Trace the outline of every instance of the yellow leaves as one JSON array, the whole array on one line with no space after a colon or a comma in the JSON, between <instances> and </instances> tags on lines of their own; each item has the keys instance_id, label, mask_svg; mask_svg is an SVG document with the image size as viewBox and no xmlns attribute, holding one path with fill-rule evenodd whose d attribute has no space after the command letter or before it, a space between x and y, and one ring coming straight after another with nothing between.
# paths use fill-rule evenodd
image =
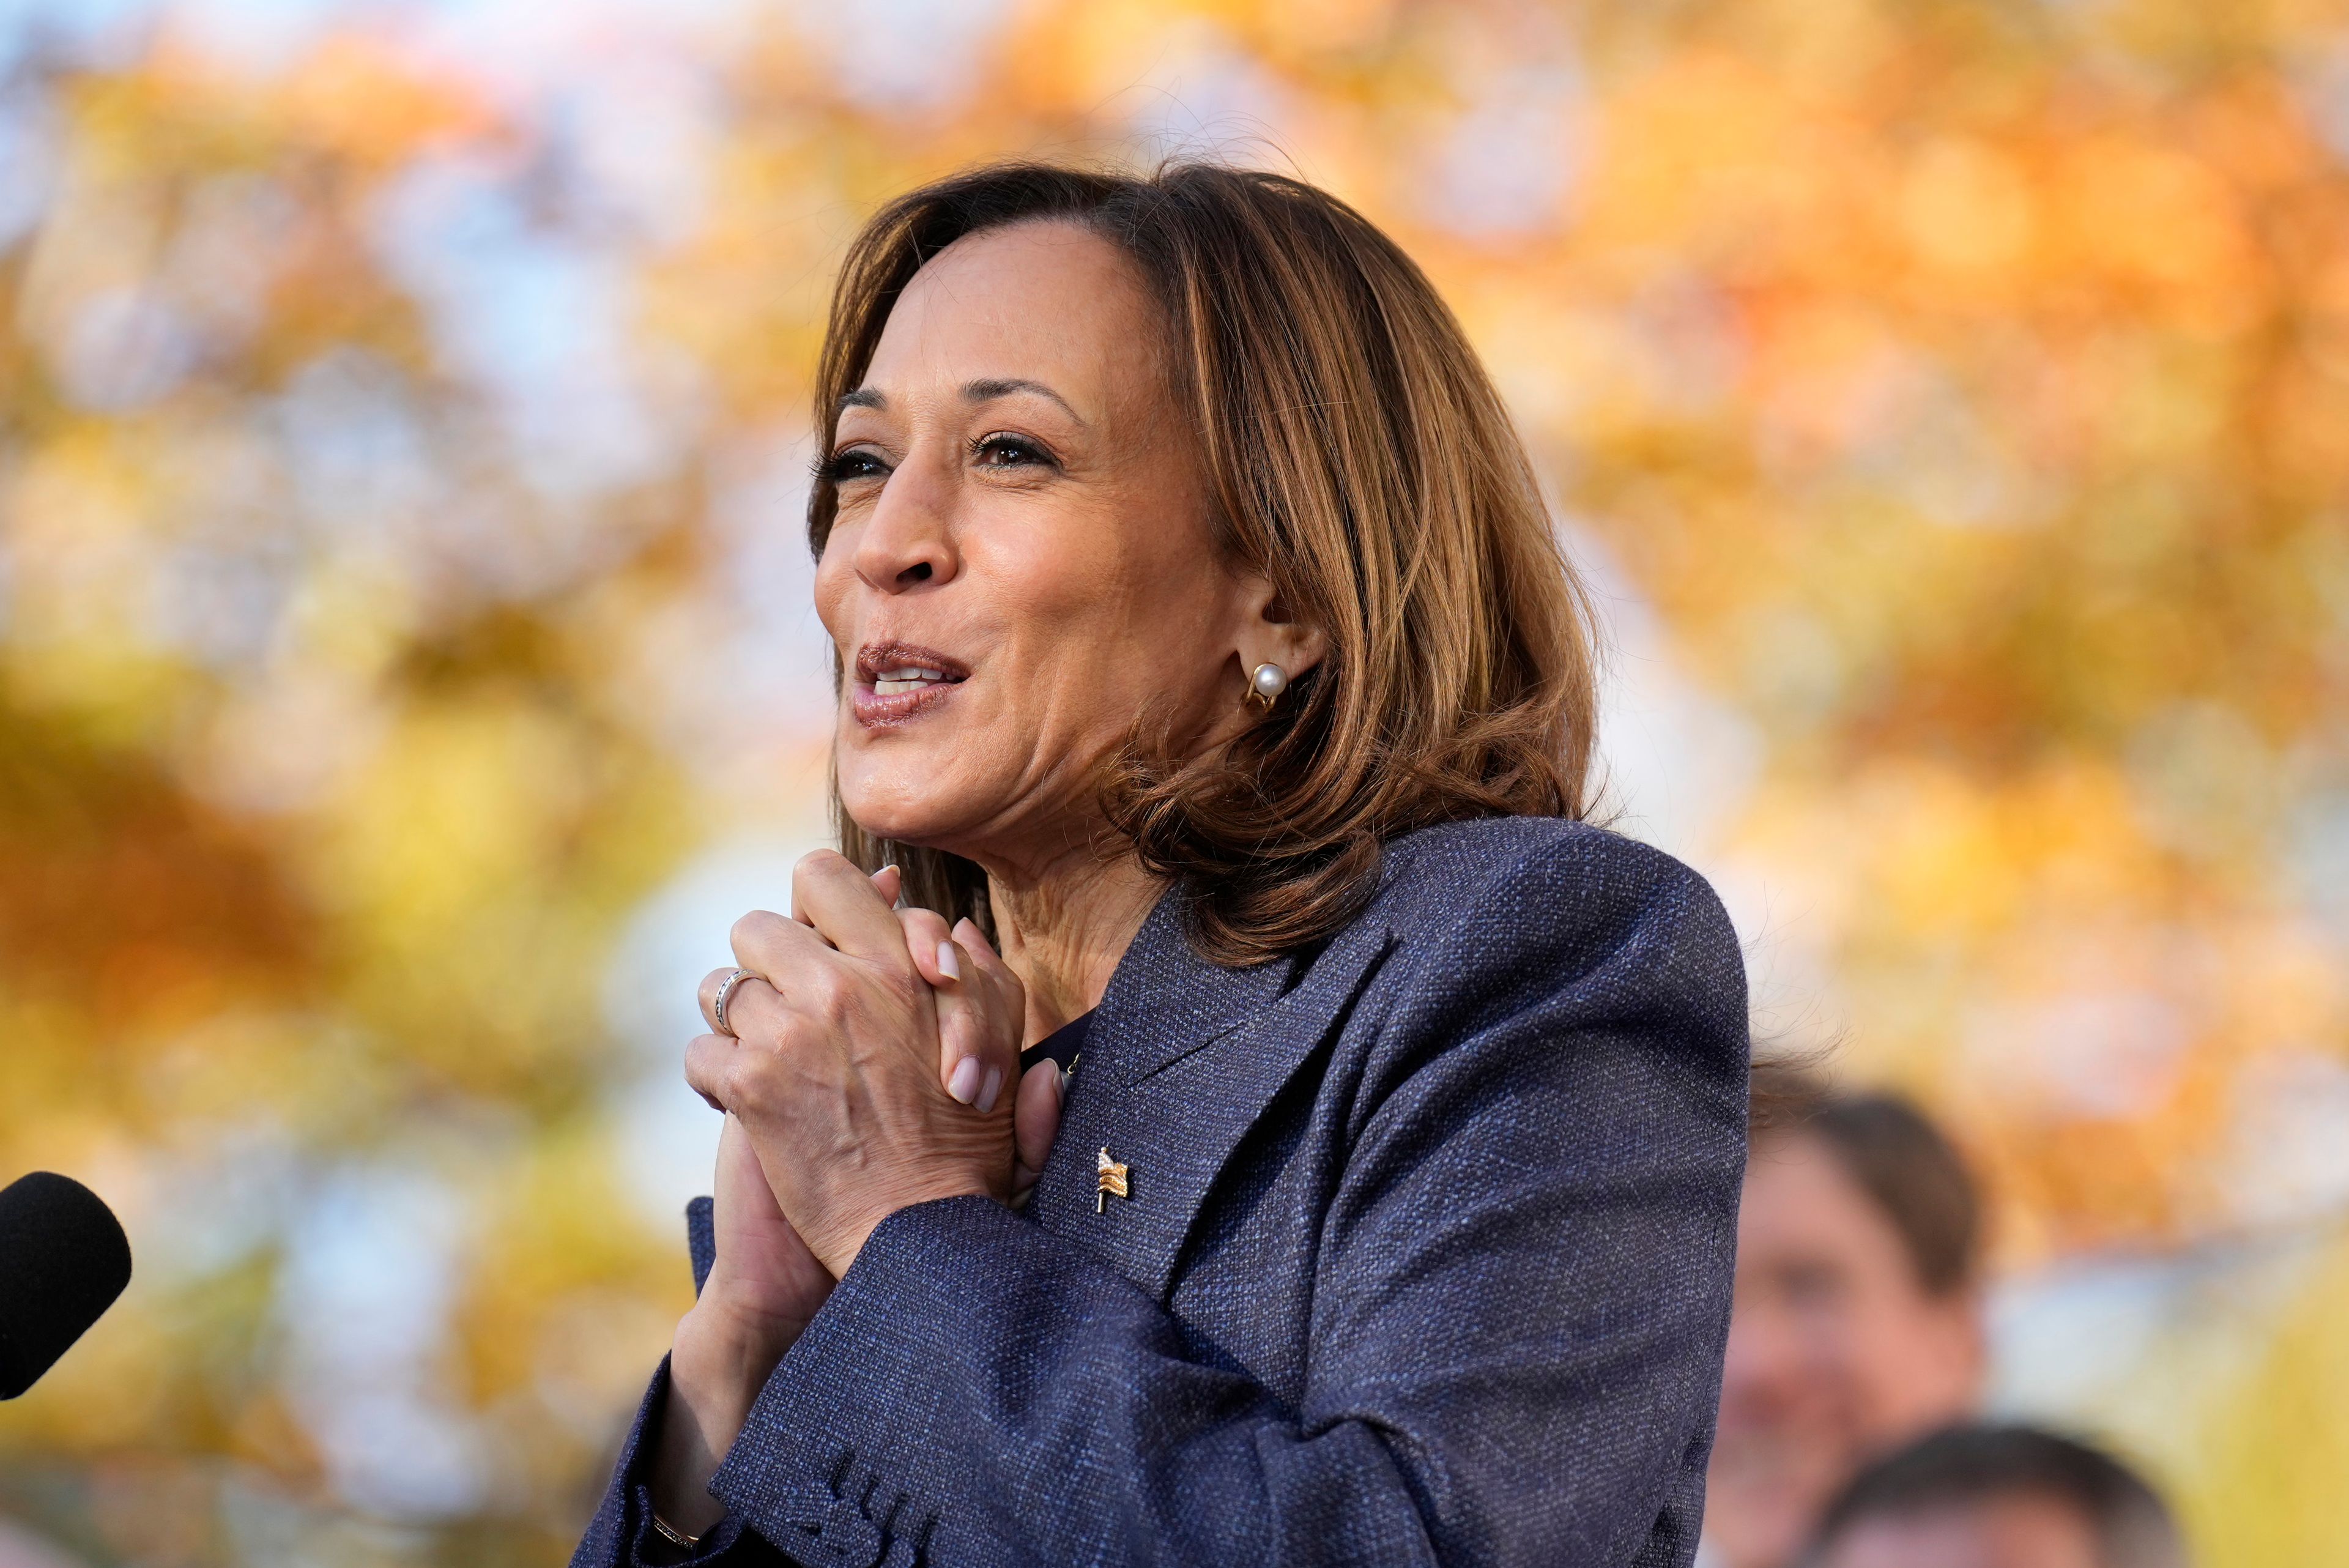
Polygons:
<instances>
[{"instance_id":1,"label":"yellow leaves","mask_svg":"<svg viewBox=\"0 0 2349 1568\"><path fill-rule=\"evenodd\" d=\"M1402 0L1287 0L1271 6L1233 6L1239 19L1253 19L1261 29L1268 50L1276 54L1334 54L1374 46L1388 35L1402 8Z\"/></svg>"},{"instance_id":2,"label":"yellow leaves","mask_svg":"<svg viewBox=\"0 0 2349 1568\"><path fill-rule=\"evenodd\" d=\"M185 1025L240 1002L299 992L307 954L302 919L259 835L189 800L143 754L93 743L55 718L0 710L0 980L15 996L58 1008L101 1041Z\"/></svg>"},{"instance_id":3,"label":"yellow leaves","mask_svg":"<svg viewBox=\"0 0 2349 1568\"><path fill-rule=\"evenodd\" d=\"M2021 929L2110 919L2164 903L2172 884L2166 857L2142 837L2128 787L2116 769L2087 756L2065 759L2002 785L1920 758L1891 756L1863 764L1832 794L1781 784L1757 801L1740 845L1798 878L1831 940L1878 950L1892 947L1912 953L1943 950L1980 962L1989 944Z\"/></svg>"},{"instance_id":4,"label":"yellow leaves","mask_svg":"<svg viewBox=\"0 0 2349 1568\"><path fill-rule=\"evenodd\" d=\"M1602 96L1597 140L1607 152L1589 178L1582 239L1637 256L1662 248L1709 262L1732 248L1741 266L1751 266L1795 244L1807 260L1830 257L1854 177L1866 178L1868 160L1849 137L1856 125L1796 99L1784 81L1733 56L1700 49L1667 57L1653 68Z\"/></svg>"},{"instance_id":5,"label":"yellow leaves","mask_svg":"<svg viewBox=\"0 0 2349 1568\"><path fill-rule=\"evenodd\" d=\"M1900 224L1920 261L1953 276L1952 284L1990 289L2012 284L2017 271L2029 258L2038 225L2035 197L2018 161L1980 142L1956 138L1936 138L1913 158L1900 181L1896 206Z\"/></svg>"},{"instance_id":6,"label":"yellow leaves","mask_svg":"<svg viewBox=\"0 0 2349 1568\"><path fill-rule=\"evenodd\" d=\"M2013 923L2028 875L2015 851L2025 848L2032 825L2029 812L2004 811L1951 776L1917 767L1899 780L1874 781L1891 797L1877 808L1889 818L1877 842L1875 887L1889 924L1926 942L1982 934Z\"/></svg>"},{"instance_id":7,"label":"yellow leaves","mask_svg":"<svg viewBox=\"0 0 2349 1568\"><path fill-rule=\"evenodd\" d=\"M463 918L469 904L544 874L579 825L591 763L583 734L532 706L492 699L424 708L409 714L387 739L378 766L359 781L342 810L342 828L322 858L316 894L328 906L367 911L369 919L395 929L432 929Z\"/></svg>"},{"instance_id":8,"label":"yellow leaves","mask_svg":"<svg viewBox=\"0 0 2349 1568\"><path fill-rule=\"evenodd\" d=\"M2317 1563L2337 1561L2343 1541L2349 1538L2349 1490L2340 1483L2349 1472L2349 1427L2341 1417L2349 1407L2349 1321L2341 1309L2349 1293L2349 1247L2336 1228L2302 1245L2315 1251L2300 1292L2261 1346L2257 1369L2220 1412L2201 1449L2202 1473L2184 1495L2189 1525L2198 1543L2198 1560L2212 1568L2262 1568L2280 1563Z\"/></svg>"},{"instance_id":9,"label":"yellow leaves","mask_svg":"<svg viewBox=\"0 0 2349 1568\"><path fill-rule=\"evenodd\" d=\"M488 135L497 129L497 119L487 104L451 78L426 76L379 42L357 36L337 35L328 38L295 69L281 89L288 132L295 140L372 168L387 167L426 145Z\"/></svg>"},{"instance_id":10,"label":"yellow leaves","mask_svg":"<svg viewBox=\"0 0 2349 1568\"><path fill-rule=\"evenodd\" d=\"M678 826L664 777L638 756L548 709L494 691L460 692L420 702L400 716L376 753L378 760L329 805L307 866L314 898L332 914L349 1004L432 1078L490 1094L564 1091L601 1058L597 961L619 902L673 852Z\"/></svg>"},{"instance_id":11,"label":"yellow leaves","mask_svg":"<svg viewBox=\"0 0 2349 1568\"><path fill-rule=\"evenodd\" d=\"M2233 191L2202 161L2137 133L2096 135L2064 148L2054 164L2052 210L2062 216L2060 260L2085 275L2079 281L2143 296L2152 308L2196 332L2219 333L2241 327L2267 304L2268 277L2258 258Z\"/></svg>"},{"instance_id":12,"label":"yellow leaves","mask_svg":"<svg viewBox=\"0 0 2349 1568\"><path fill-rule=\"evenodd\" d=\"M664 1234L611 1222L614 1214L627 1211L627 1196L616 1189L614 1152L600 1128L576 1121L548 1133L482 1199L480 1245L484 1263L462 1308L468 1378L481 1401L500 1399L543 1381L583 1412L613 1408L616 1397L641 1391L647 1357L656 1362L692 1294L691 1276L683 1251L684 1217Z\"/></svg>"},{"instance_id":13,"label":"yellow leaves","mask_svg":"<svg viewBox=\"0 0 2349 1568\"><path fill-rule=\"evenodd\" d=\"M2073 136L2030 121L2009 129L2003 142L1962 135L1932 137L1908 158L1899 178L1891 213L1912 257L1923 269L1917 303L1942 308L2137 310L2201 335L2240 331L2265 307L2270 279L2241 194L2219 169L2178 142L2178 126L2164 117L2115 102L2089 133Z\"/></svg>"},{"instance_id":14,"label":"yellow leaves","mask_svg":"<svg viewBox=\"0 0 2349 1568\"><path fill-rule=\"evenodd\" d=\"M1197 25L1178 9L1146 0L1102 0L1097 5L1035 6L1018 21L1015 46L1006 53L1006 86L1015 99L1051 112L1079 113L1103 98L1133 90L1163 59L1172 40Z\"/></svg>"},{"instance_id":15,"label":"yellow leaves","mask_svg":"<svg viewBox=\"0 0 2349 1568\"><path fill-rule=\"evenodd\" d=\"M57 85L62 141L49 207L0 272L0 1134L19 1158L139 1160L246 1110L336 1156L422 1127L494 1147L442 1162L480 1207L446 1356L525 1517L562 1524L685 1298L675 1234L627 1221L599 1106L616 1078L602 994L612 933L691 843L743 820L802 827L821 792L822 728L684 688L704 663L794 657L707 561L796 516L696 524L735 458L797 422L838 247L872 204L919 180L989 155L1115 156L1188 144L1300 167L1385 224L1439 281L1547 459L1562 509L1612 550L1666 622L1676 655L1763 738L1762 783L1709 867L1764 891L1756 972L1787 949L1798 1016L1847 1028L1851 1070L1916 1085L1961 1122L1998 1177L2013 1259L2118 1241L2160 1245L2240 1222L2264 1126L2252 1112L2349 1054L2349 992L2297 833L2340 785L2340 616L2349 601L2349 177L2291 51L2320 39L2317 12L2147 0L2015 19L1978 6L1777 0L1547 12L1356 0L1023 0L968 47L941 96L893 105L850 56L880 34L763 18L729 56L650 61L714 85L674 140L532 119L374 26L336 28L270 69L233 73L181 47ZM266 1366L222 1403L181 1363L270 1341L270 1271L239 1265L197 1292L127 1311L61 1405L5 1414L7 1441L261 1459L311 1475L307 1429ZM2341 1462L2302 1387L2333 1389L2329 1341L2290 1324L2226 1430L2198 1516L2251 1561L2302 1561L2344 1532L2317 1487ZM629 387L679 415L664 467L616 498L551 494L535 475L597 441L596 405L569 403L567 324L608 298L612 361L678 367ZM616 149L637 179L706 191L650 239L598 181ZM393 234L383 196L441 154L463 169L430 227ZM1456 163L1431 152L1494 105L1526 107ZM1529 172L1482 210L1446 187L1515 159ZM225 591L196 638L191 584ZM500 1559L561 1559L554 1533Z\"/></svg>"}]
</instances>

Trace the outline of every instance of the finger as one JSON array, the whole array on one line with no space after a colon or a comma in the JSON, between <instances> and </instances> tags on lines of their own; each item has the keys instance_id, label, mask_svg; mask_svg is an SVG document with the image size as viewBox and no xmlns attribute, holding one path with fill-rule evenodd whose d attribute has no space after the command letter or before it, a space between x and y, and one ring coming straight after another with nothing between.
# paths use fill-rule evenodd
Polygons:
<instances>
[{"instance_id":1,"label":"finger","mask_svg":"<svg viewBox=\"0 0 2349 1568\"><path fill-rule=\"evenodd\" d=\"M713 1196L723 1210L733 1210L746 1217L764 1217L781 1221L779 1204L740 1117L730 1113L724 1116L713 1179ZM719 1228L722 1235L727 1227L721 1224Z\"/></svg>"},{"instance_id":2,"label":"finger","mask_svg":"<svg viewBox=\"0 0 2349 1568\"><path fill-rule=\"evenodd\" d=\"M905 906L895 911L905 935L907 950L922 977L933 987L938 1036L940 1081L953 1098L968 1106L986 1096L988 1067L987 1035L1000 1023L984 995L967 992L962 978L971 961L951 939L944 918L926 909ZM999 1095L1006 1078L996 1081Z\"/></svg>"},{"instance_id":3,"label":"finger","mask_svg":"<svg viewBox=\"0 0 2349 1568\"><path fill-rule=\"evenodd\" d=\"M764 1019L770 1019L780 1010L781 999L775 986L754 971L735 982L728 995L726 1014L722 1026L716 1009L716 998L729 979L740 971L737 967L714 971L701 981L698 995L703 1017L713 1033L738 1034Z\"/></svg>"},{"instance_id":4,"label":"finger","mask_svg":"<svg viewBox=\"0 0 2349 1568\"><path fill-rule=\"evenodd\" d=\"M688 1043L685 1055L685 1081L715 1110L728 1111L724 1097L727 1076L739 1043L732 1036L712 1033L698 1036Z\"/></svg>"},{"instance_id":5,"label":"finger","mask_svg":"<svg viewBox=\"0 0 2349 1568\"><path fill-rule=\"evenodd\" d=\"M769 910L754 910L736 921L729 936L737 964L771 981L828 958L830 948L812 928Z\"/></svg>"},{"instance_id":6,"label":"finger","mask_svg":"<svg viewBox=\"0 0 2349 1568\"><path fill-rule=\"evenodd\" d=\"M975 922L966 918L956 924L952 935L967 969L966 985L985 997L996 1028L1016 1040L1024 1038L1028 1022L1024 986L1017 973L997 955L988 940Z\"/></svg>"},{"instance_id":7,"label":"finger","mask_svg":"<svg viewBox=\"0 0 2349 1568\"><path fill-rule=\"evenodd\" d=\"M957 922L952 932L953 937L978 960L981 967L991 971L1010 972L974 919L965 917Z\"/></svg>"},{"instance_id":8,"label":"finger","mask_svg":"<svg viewBox=\"0 0 2349 1568\"><path fill-rule=\"evenodd\" d=\"M1040 1173L1058 1134L1064 1090L1060 1065L1048 1060L1038 1063L1024 1074L1018 1087L1014 1114L1015 1149L1018 1165L1029 1173Z\"/></svg>"},{"instance_id":9,"label":"finger","mask_svg":"<svg viewBox=\"0 0 2349 1568\"><path fill-rule=\"evenodd\" d=\"M983 1113L994 1113L1007 1087L1013 1085L1019 1075L1019 1033L1001 1016L986 986L956 982L936 992L941 1074L950 1096ZM970 960L948 943L958 966L967 966Z\"/></svg>"},{"instance_id":10,"label":"finger","mask_svg":"<svg viewBox=\"0 0 2349 1568\"><path fill-rule=\"evenodd\" d=\"M966 979L988 991L1004 1011L1007 1024L1017 1033L1026 1025L1024 987L1016 973L997 954L975 921L966 918L957 922L951 933L959 954L967 961Z\"/></svg>"},{"instance_id":11,"label":"finger","mask_svg":"<svg viewBox=\"0 0 2349 1568\"><path fill-rule=\"evenodd\" d=\"M730 965L712 971L703 977L697 989L697 998L705 1023L713 1031L720 1031L716 1010L717 996L727 981L741 966Z\"/></svg>"},{"instance_id":12,"label":"finger","mask_svg":"<svg viewBox=\"0 0 2349 1568\"><path fill-rule=\"evenodd\" d=\"M946 919L936 912L923 908L907 906L894 910L904 932L906 949L920 974L934 987L943 988L959 984L963 979L964 957L952 941Z\"/></svg>"},{"instance_id":13,"label":"finger","mask_svg":"<svg viewBox=\"0 0 2349 1568\"><path fill-rule=\"evenodd\" d=\"M802 857L793 869L793 914L842 952L870 960L901 959L905 952L904 934L890 904L874 882L835 850L816 850Z\"/></svg>"},{"instance_id":14,"label":"finger","mask_svg":"<svg viewBox=\"0 0 2349 1568\"><path fill-rule=\"evenodd\" d=\"M1016 1088L1019 1039L1024 1020L1024 998L999 960L991 971L958 939L968 934L984 940L972 922L963 919L948 933L942 918L928 910L900 911L911 951L935 987L942 1079L952 1097L984 1113L992 1113L1006 1088Z\"/></svg>"},{"instance_id":15,"label":"finger","mask_svg":"<svg viewBox=\"0 0 2349 1568\"><path fill-rule=\"evenodd\" d=\"M754 982L764 983L755 972L741 965L731 965L712 971L703 978L697 989L697 1000L705 1022L713 1032L733 1033L735 1021L739 1016L735 1004L742 988ZM721 993L727 996L726 1017L720 1020L717 1003ZM731 992L727 991L728 982L739 974L744 978L734 984Z\"/></svg>"},{"instance_id":16,"label":"finger","mask_svg":"<svg viewBox=\"0 0 2349 1568\"><path fill-rule=\"evenodd\" d=\"M902 871L896 865L891 863L872 874L870 879L885 902L894 907L898 904L902 897Z\"/></svg>"}]
</instances>

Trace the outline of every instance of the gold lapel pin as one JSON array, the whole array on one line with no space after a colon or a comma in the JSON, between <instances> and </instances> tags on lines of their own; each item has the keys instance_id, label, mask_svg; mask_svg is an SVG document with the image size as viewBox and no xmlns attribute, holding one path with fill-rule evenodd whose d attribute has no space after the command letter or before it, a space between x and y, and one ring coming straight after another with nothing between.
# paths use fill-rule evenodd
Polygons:
<instances>
[{"instance_id":1,"label":"gold lapel pin","mask_svg":"<svg viewBox=\"0 0 2349 1568\"><path fill-rule=\"evenodd\" d=\"M1098 1184L1097 1189L1097 1213L1104 1213L1107 1196L1115 1195L1122 1199L1130 1199L1129 1165L1112 1160L1105 1147L1101 1149L1097 1158Z\"/></svg>"}]
</instances>

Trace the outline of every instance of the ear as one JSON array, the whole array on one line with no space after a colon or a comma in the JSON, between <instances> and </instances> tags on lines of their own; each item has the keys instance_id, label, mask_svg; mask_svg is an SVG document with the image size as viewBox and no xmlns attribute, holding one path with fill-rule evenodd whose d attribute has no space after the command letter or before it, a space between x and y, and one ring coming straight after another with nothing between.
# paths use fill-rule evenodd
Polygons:
<instances>
[{"instance_id":1,"label":"ear","mask_svg":"<svg viewBox=\"0 0 2349 1568\"><path fill-rule=\"evenodd\" d=\"M1327 639L1322 629L1299 619L1268 577L1251 573L1243 579L1237 650L1244 674L1267 662L1279 666L1292 682L1319 664L1327 654Z\"/></svg>"}]
</instances>

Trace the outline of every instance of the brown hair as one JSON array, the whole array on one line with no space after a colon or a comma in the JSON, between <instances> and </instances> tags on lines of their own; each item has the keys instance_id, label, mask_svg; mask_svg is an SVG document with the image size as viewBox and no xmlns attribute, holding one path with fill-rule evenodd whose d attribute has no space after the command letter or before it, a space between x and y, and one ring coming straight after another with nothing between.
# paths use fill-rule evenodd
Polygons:
<instances>
[{"instance_id":1,"label":"brown hair","mask_svg":"<svg viewBox=\"0 0 2349 1568\"><path fill-rule=\"evenodd\" d=\"M1496 815L1581 815L1594 719L1594 662L1586 600L1552 533L1529 462L1467 338L1421 270L1367 220L1325 192L1277 174L1178 161L1140 177L1023 162L978 169L912 192L878 211L852 244L839 277L815 389L817 423L829 451L842 398L862 380L895 301L924 262L968 234L1041 219L1078 223L1114 244L1137 265L1166 316L1173 389L1197 434L1200 462L1224 545L1268 576L1291 612L1326 635L1324 662L1291 685L1270 717L1212 756L1173 759L1143 718L1102 794L1111 821L1145 866L1182 885L1196 943L1219 962L1249 963L1325 939L1360 909L1375 883L1382 841L1434 823ZM837 810L843 852L869 868L896 860L912 900L988 925L984 873L958 857L874 838ZM809 503L810 544L821 555L835 514L835 490L820 479Z\"/></svg>"},{"instance_id":2,"label":"brown hair","mask_svg":"<svg viewBox=\"0 0 2349 1568\"><path fill-rule=\"evenodd\" d=\"M2182 1568L2188 1558L2176 1521L2154 1488L2120 1459L2088 1442L2031 1426L1958 1426L1933 1434L1873 1462L1855 1476L1824 1515L1807 1562L1814 1564L1828 1561L1837 1542L1864 1521L1961 1512L2009 1498L2042 1498L2071 1511L2092 1532L2102 1568Z\"/></svg>"},{"instance_id":3,"label":"brown hair","mask_svg":"<svg viewBox=\"0 0 2349 1568\"><path fill-rule=\"evenodd\" d=\"M1839 1092L1807 1063L1764 1060L1754 1064L1749 1093L1749 1125L1754 1143L1769 1137L1804 1135L1814 1137L1894 1225L1921 1287L1930 1295L1947 1297L1970 1287L1978 1276L1982 1202L1975 1180L1959 1150L1931 1120L1908 1100L1893 1094Z\"/></svg>"}]
</instances>

